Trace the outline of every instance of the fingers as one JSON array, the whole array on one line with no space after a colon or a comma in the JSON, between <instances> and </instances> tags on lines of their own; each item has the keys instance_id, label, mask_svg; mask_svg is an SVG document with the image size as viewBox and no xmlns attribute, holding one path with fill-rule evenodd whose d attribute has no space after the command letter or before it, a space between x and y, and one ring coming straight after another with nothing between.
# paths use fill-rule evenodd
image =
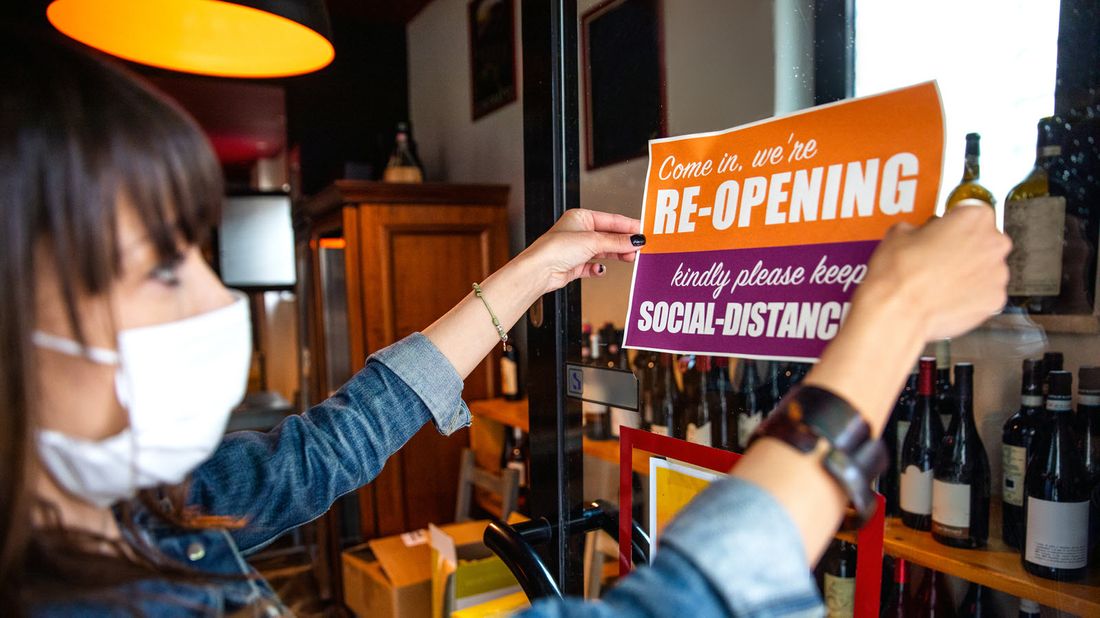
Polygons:
<instances>
[{"instance_id":1,"label":"fingers","mask_svg":"<svg viewBox=\"0 0 1100 618\"><path fill-rule=\"evenodd\" d=\"M594 231L588 233L589 239L593 248L593 255L619 255L629 253L636 253L645 243L644 236L637 234Z\"/></svg>"},{"instance_id":2,"label":"fingers","mask_svg":"<svg viewBox=\"0 0 1100 618\"><path fill-rule=\"evenodd\" d=\"M598 211L588 211L592 219L594 227L594 231L624 234L635 234L641 232L641 221L636 219L617 214L609 213Z\"/></svg>"}]
</instances>

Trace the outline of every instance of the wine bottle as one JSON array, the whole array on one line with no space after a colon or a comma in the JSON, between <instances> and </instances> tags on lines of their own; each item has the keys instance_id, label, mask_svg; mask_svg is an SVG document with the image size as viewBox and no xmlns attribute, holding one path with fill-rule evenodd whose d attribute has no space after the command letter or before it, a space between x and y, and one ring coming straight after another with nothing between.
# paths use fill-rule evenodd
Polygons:
<instances>
[{"instance_id":1,"label":"wine bottle","mask_svg":"<svg viewBox=\"0 0 1100 618\"><path fill-rule=\"evenodd\" d=\"M998 615L987 588L977 583L971 582L967 590L965 597L958 610L957 615L961 618L994 618Z\"/></svg>"},{"instance_id":2,"label":"wine bottle","mask_svg":"<svg viewBox=\"0 0 1100 618\"><path fill-rule=\"evenodd\" d=\"M955 391L957 403L957 412L941 444L934 471L932 513L932 535L935 540L949 546L967 548L983 547L987 543L989 522L990 472L988 458L976 425L973 408L973 364L959 362L955 367Z\"/></svg>"},{"instance_id":3,"label":"wine bottle","mask_svg":"<svg viewBox=\"0 0 1100 618\"><path fill-rule=\"evenodd\" d=\"M761 405L761 385L754 360L746 359L741 362L741 380L738 390L737 430L738 440L738 452L744 452L752 435L764 417L764 411Z\"/></svg>"},{"instance_id":4,"label":"wine bottle","mask_svg":"<svg viewBox=\"0 0 1100 618\"><path fill-rule=\"evenodd\" d=\"M906 526L920 530L931 529L933 475L937 452L943 437L943 430L941 421L933 406L933 376L936 359L929 357L922 357L919 362L918 393L915 415L902 447L900 494L899 501L902 521Z\"/></svg>"},{"instance_id":5,"label":"wine bottle","mask_svg":"<svg viewBox=\"0 0 1100 618\"><path fill-rule=\"evenodd\" d=\"M1064 581L1074 580L1084 576L1087 563L1088 527L1090 496L1086 469L1072 430L1072 373L1064 371L1051 371L1048 375L1049 390L1046 401L1046 411L1052 415L1052 426L1038 435L1026 475L1026 532L1022 560L1025 571L1041 577Z\"/></svg>"},{"instance_id":6,"label":"wine bottle","mask_svg":"<svg viewBox=\"0 0 1100 618\"><path fill-rule=\"evenodd\" d=\"M992 207L997 203L991 192L979 183L980 173L979 159L980 155L980 135L976 133L968 133L966 139L963 175L959 184L949 193L946 203L945 212L948 212L964 199L977 199L987 203Z\"/></svg>"},{"instance_id":7,"label":"wine bottle","mask_svg":"<svg viewBox=\"0 0 1100 618\"><path fill-rule=\"evenodd\" d=\"M898 500L901 465L901 448L915 412L917 391L918 374L915 367L900 394L889 419L887 427L884 433L884 439L891 456L888 470L880 481L879 490L884 496L886 500L887 515L896 516L899 512Z\"/></svg>"},{"instance_id":8,"label":"wine bottle","mask_svg":"<svg viewBox=\"0 0 1100 618\"><path fill-rule=\"evenodd\" d=\"M1100 104L1095 99L1087 105L1083 101L1067 110L1061 121L1064 130L1063 147L1063 166L1053 174L1060 177L1066 198L1066 221L1062 251L1062 275L1061 292L1053 304L1052 314L1092 314L1095 292L1097 238L1100 233L1100 166ZM1096 12L1093 6L1091 19L1095 18Z\"/></svg>"},{"instance_id":9,"label":"wine bottle","mask_svg":"<svg viewBox=\"0 0 1100 618\"><path fill-rule=\"evenodd\" d=\"M512 343L506 343L500 361L501 385L501 392L504 399L514 401L522 398L520 387L518 363L518 353Z\"/></svg>"},{"instance_id":10,"label":"wine bottle","mask_svg":"<svg viewBox=\"0 0 1100 618\"><path fill-rule=\"evenodd\" d=\"M1079 448L1083 456L1090 487L1100 482L1100 366L1084 366L1079 369L1078 404L1075 426L1079 441Z\"/></svg>"},{"instance_id":11,"label":"wine bottle","mask_svg":"<svg viewBox=\"0 0 1100 618\"><path fill-rule=\"evenodd\" d=\"M697 355L691 359L689 366L683 374L685 398L689 403L685 407L687 411L687 440L691 442L711 446L711 414L707 380L709 369L709 357ZM690 389L691 395L687 395Z\"/></svg>"},{"instance_id":12,"label":"wine bottle","mask_svg":"<svg viewBox=\"0 0 1100 618\"><path fill-rule=\"evenodd\" d=\"M765 394L761 402L761 407L765 411L765 415L777 406L785 393L785 389L783 375L784 369L781 363L777 361L769 361L767 364L767 377L763 386Z\"/></svg>"},{"instance_id":13,"label":"wine bottle","mask_svg":"<svg viewBox=\"0 0 1100 618\"><path fill-rule=\"evenodd\" d=\"M1047 376L1052 371L1059 371L1063 370L1064 361L1064 357L1063 353L1055 351L1045 352L1042 358L1042 377L1043 395L1046 396L1048 389Z\"/></svg>"},{"instance_id":14,"label":"wine bottle","mask_svg":"<svg viewBox=\"0 0 1100 618\"><path fill-rule=\"evenodd\" d=\"M945 576L931 569L927 569L923 580L915 595L912 610L909 615L915 618L945 618L954 617L956 614L946 582Z\"/></svg>"},{"instance_id":15,"label":"wine bottle","mask_svg":"<svg viewBox=\"0 0 1100 618\"><path fill-rule=\"evenodd\" d=\"M855 577L857 550L855 545L835 538L831 543L822 561L823 567L823 596L825 603L827 618L850 618L854 615L855 599Z\"/></svg>"},{"instance_id":16,"label":"wine bottle","mask_svg":"<svg viewBox=\"0 0 1100 618\"><path fill-rule=\"evenodd\" d=\"M423 181L423 169L414 153L414 147L411 142L410 129L408 123L402 122L397 125L394 149L383 172L383 181L395 183L419 183Z\"/></svg>"},{"instance_id":17,"label":"wine bottle","mask_svg":"<svg viewBox=\"0 0 1100 618\"><path fill-rule=\"evenodd\" d=\"M1065 190L1060 186L1056 173L1053 180L1049 171L1054 167L1060 167L1062 150L1060 138L1056 132L1058 125L1050 117L1039 120L1036 159L1033 168L1025 178L1011 190L1006 198L1004 226L1005 233L1013 240L1013 248L1007 259L1010 272L1008 287L1009 302L1015 306L1024 307L1034 313L1045 313L1051 311L1051 304L1060 292L1062 278L1062 255L1066 207Z\"/></svg>"},{"instance_id":18,"label":"wine bottle","mask_svg":"<svg viewBox=\"0 0 1100 618\"><path fill-rule=\"evenodd\" d=\"M881 605L880 618L909 618L909 598L907 594L908 566L905 559L895 558L894 565L892 583Z\"/></svg>"},{"instance_id":19,"label":"wine bottle","mask_svg":"<svg viewBox=\"0 0 1100 618\"><path fill-rule=\"evenodd\" d=\"M519 478L519 502L521 507L525 506L530 483L529 468L529 443L526 435L519 427L512 427L512 437L505 467L517 471Z\"/></svg>"},{"instance_id":20,"label":"wine bottle","mask_svg":"<svg viewBox=\"0 0 1100 618\"><path fill-rule=\"evenodd\" d=\"M592 324L585 322L582 326L581 357L582 364L590 364L592 358L591 339L593 332Z\"/></svg>"},{"instance_id":21,"label":"wine bottle","mask_svg":"<svg viewBox=\"0 0 1100 618\"><path fill-rule=\"evenodd\" d=\"M600 330L600 340L605 348L601 360L600 367L615 368L618 361L619 345L616 339L616 330L611 322L607 322Z\"/></svg>"},{"instance_id":22,"label":"wine bottle","mask_svg":"<svg viewBox=\"0 0 1100 618\"><path fill-rule=\"evenodd\" d=\"M652 352L639 350L635 356L633 364L634 373L639 382L639 393L640 399L639 403L641 415L641 427L648 429L653 422L655 417L656 396L658 379L656 354Z\"/></svg>"},{"instance_id":23,"label":"wine bottle","mask_svg":"<svg viewBox=\"0 0 1100 618\"><path fill-rule=\"evenodd\" d=\"M737 446L736 419L736 409L733 404L733 390L729 377L729 368L728 359L721 357L710 358L710 368L707 374L707 393L709 400L709 407L711 422L711 446L722 449L733 451Z\"/></svg>"},{"instance_id":24,"label":"wine bottle","mask_svg":"<svg viewBox=\"0 0 1100 618\"><path fill-rule=\"evenodd\" d=\"M935 406L937 413L940 417L942 425L945 429L950 427L953 419L956 415L957 407L951 376L950 360L948 356L947 365L941 365L938 358L937 362L936 377L934 386Z\"/></svg>"},{"instance_id":25,"label":"wine bottle","mask_svg":"<svg viewBox=\"0 0 1100 618\"><path fill-rule=\"evenodd\" d=\"M1018 618L1041 618L1041 606L1035 601L1021 598L1019 604Z\"/></svg>"},{"instance_id":26,"label":"wine bottle","mask_svg":"<svg viewBox=\"0 0 1100 618\"><path fill-rule=\"evenodd\" d=\"M658 362L658 396L654 406L654 419L650 427L650 431L657 434L668 436L673 435L678 404L678 390L675 382L672 365L672 357L668 354L660 354Z\"/></svg>"},{"instance_id":27,"label":"wine bottle","mask_svg":"<svg viewBox=\"0 0 1100 618\"><path fill-rule=\"evenodd\" d=\"M1079 442L1079 449L1083 456L1089 485L1093 490L1090 511L1090 553L1094 558L1100 558L1100 502L1097 498L1100 493L1100 367L1088 366L1079 368L1078 405L1076 417L1076 431Z\"/></svg>"},{"instance_id":28,"label":"wine bottle","mask_svg":"<svg viewBox=\"0 0 1100 618\"><path fill-rule=\"evenodd\" d=\"M1003 474L1002 497L1002 537L1004 542L1011 547L1018 549L1022 547L1025 533L1024 510L1025 478L1030 451L1040 422L1044 402L1042 392L1042 360L1023 360L1020 409L1004 423L1002 435L1002 462Z\"/></svg>"},{"instance_id":29,"label":"wine bottle","mask_svg":"<svg viewBox=\"0 0 1100 618\"><path fill-rule=\"evenodd\" d=\"M588 335L589 363L596 366L600 366L602 361L601 358L603 355L603 347L604 343L601 339L601 335L599 330L589 326Z\"/></svg>"}]
</instances>

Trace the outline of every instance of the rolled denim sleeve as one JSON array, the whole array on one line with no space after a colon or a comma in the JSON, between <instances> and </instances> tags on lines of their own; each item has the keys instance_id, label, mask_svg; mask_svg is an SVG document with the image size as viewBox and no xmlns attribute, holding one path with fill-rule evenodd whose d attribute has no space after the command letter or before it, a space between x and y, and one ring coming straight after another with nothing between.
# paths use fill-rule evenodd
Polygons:
<instances>
[{"instance_id":1,"label":"rolled denim sleeve","mask_svg":"<svg viewBox=\"0 0 1100 618\"><path fill-rule=\"evenodd\" d=\"M824 615L820 597L806 563L805 554L798 532L785 510L764 490L742 479L730 478L716 482L691 502L664 530L652 566L639 568L597 602L586 603L575 599L539 601L521 618L593 617L652 617L709 616L795 617Z\"/></svg>"},{"instance_id":2,"label":"rolled denim sleeve","mask_svg":"<svg viewBox=\"0 0 1100 618\"><path fill-rule=\"evenodd\" d=\"M378 352L335 394L302 414L290 416L269 432L242 431L227 435L215 453L192 473L188 504L197 506L206 514L239 517L246 523L232 534L242 552L256 551L286 531L320 517L336 499L370 482L379 474L389 456L398 451L428 420L434 420L444 435L469 424L469 411L461 400L462 382L452 365L425 336L416 333Z\"/></svg>"},{"instance_id":3,"label":"rolled denim sleeve","mask_svg":"<svg viewBox=\"0 0 1100 618\"><path fill-rule=\"evenodd\" d=\"M374 354L371 358L383 364L402 380L407 386L415 392L427 408L442 435L449 435L471 424L470 411L461 398L463 382L451 363L426 336L416 332L405 339Z\"/></svg>"}]
</instances>

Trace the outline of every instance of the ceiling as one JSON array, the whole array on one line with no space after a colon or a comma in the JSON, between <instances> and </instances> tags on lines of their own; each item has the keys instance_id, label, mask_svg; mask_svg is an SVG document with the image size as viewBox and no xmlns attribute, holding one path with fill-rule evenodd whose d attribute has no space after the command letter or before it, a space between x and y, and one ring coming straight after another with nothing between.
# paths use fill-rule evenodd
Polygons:
<instances>
[{"instance_id":1,"label":"ceiling","mask_svg":"<svg viewBox=\"0 0 1100 618\"><path fill-rule=\"evenodd\" d=\"M373 23L396 23L405 24L410 20L425 6L432 0L326 0L332 20L338 20L342 18Z\"/></svg>"}]
</instances>

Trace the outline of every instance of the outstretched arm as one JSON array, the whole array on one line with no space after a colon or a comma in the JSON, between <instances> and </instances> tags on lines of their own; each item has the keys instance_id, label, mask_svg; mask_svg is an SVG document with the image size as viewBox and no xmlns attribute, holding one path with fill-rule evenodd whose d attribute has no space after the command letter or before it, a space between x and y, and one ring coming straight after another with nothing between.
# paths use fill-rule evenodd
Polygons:
<instances>
[{"instance_id":1,"label":"outstretched arm","mask_svg":"<svg viewBox=\"0 0 1100 618\"><path fill-rule=\"evenodd\" d=\"M590 262L595 259L613 259L633 261L638 250L644 243L644 237L639 234L640 221L623 216L581 209L571 209L545 234L506 265L481 283L481 289L504 329L508 331L540 296L560 288L577 278L601 276L605 270L601 264ZM451 362L461 377L465 378L501 340L482 301L471 292L452 309L423 332Z\"/></svg>"}]
</instances>

